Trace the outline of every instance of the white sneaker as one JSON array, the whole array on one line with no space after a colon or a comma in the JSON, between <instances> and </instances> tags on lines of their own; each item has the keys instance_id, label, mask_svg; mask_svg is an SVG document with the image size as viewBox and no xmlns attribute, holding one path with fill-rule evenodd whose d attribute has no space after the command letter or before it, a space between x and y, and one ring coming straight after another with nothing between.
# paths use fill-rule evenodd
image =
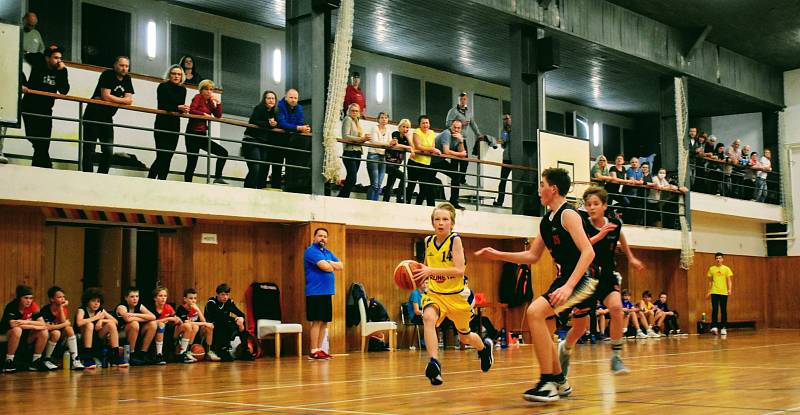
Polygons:
<instances>
[{"instance_id":1,"label":"white sneaker","mask_svg":"<svg viewBox=\"0 0 800 415\"><path fill-rule=\"evenodd\" d=\"M553 402L559 400L558 387L556 382L539 382L535 387L523 393L523 399L533 402Z\"/></svg>"},{"instance_id":2,"label":"white sneaker","mask_svg":"<svg viewBox=\"0 0 800 415\"><path fill-rule=\"evenodd\" d=\"M44 358L43 361L43 365L49 370L54 370L58 369L58 366L49 358Z\"/></svg>"},{"instance_id":3,"label":"white sneaker","mask_svg":"<svg viewBox=\"0 0 800 415\"><path fill-rule=\"evenodd\" d=\"M85 368L80 359L76 358L72 360L72 370L82 370Z\"/></svg>"},{"instance_id":4,"label":"white sneaker","mask_svg":"<svg viewBox=\"0 0 800 415\"><path fill-rule=\"evenodd\" d=\"M718 329L716 327L712 327L710 330L710 333L714 335L717 335L718 333Z\"/></svg>"},{"instance_id":5,"label":"white sneaker","mask_svg":"<svg viewBox=\"0 0 800 415\"><path fill-rule=\"evenodd\" d=\"M221 361L221 359L213 350L209 350L206 354L206 356L209 360L214 361Z\"/></svg>"},{"instance_id":6,"label":"white sneaker","mask_svg":"<svg viewBox=\"0 0 800 415\"><path fill-rule=\"evenodd\" d=\"M727 331L726 328L722 328L720 331L720 335L723 336L727 335Z\"/></svg>"},{"instance_id":7,"label":"white sneaker","mask_svg":"<svg viewBox=\"0 0 800 415\"><path fill-rule=\"evenodd\" d=\"M660 335L656 333L651 329L647 331L647 337L652 338L659 338L660 336Z\"/></svg>"},{"instance_id":8,"label":"white sneaker","mask_svg":"<svg viewBox=\"0 0 800 415\"><path fill-rule=\"evenodd\" d=\"M647 335L640 330L637 332L635 337L638 339L643 339L648 338L648 335Z\"/></svg>"}]
</instances>

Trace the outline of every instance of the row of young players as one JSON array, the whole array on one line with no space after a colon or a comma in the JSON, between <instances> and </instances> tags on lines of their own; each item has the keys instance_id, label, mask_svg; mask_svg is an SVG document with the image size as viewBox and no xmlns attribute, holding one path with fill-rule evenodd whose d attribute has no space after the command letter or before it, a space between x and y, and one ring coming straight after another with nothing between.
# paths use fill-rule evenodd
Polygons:
<instances>
[{"instance_id":1,"label":"row of young players","mask_svg":"<svg viewBox=\"0 0 800 415\"><path fill-rule=\"evenodd\" d=\"M21 342L33 349L29 370L47 371L58 368L51 357L60 341L67 347L72 370L95 369L99 359L105 368L109 363L124 368L130 365L164 364L164 336L172 328L178 341L178 360L189 364L197 361L189 346L200 338L209 346L204 355L211 361L232 360L230 350L235 348L236 342L214 342L215 326L226 335L223 339L230 338L232 334L245 333L244 314L230 298L230 286L222 283L217 289L216 296L209 298L204 313L197 304L197 292L192 288L184 290L183 303L175 310L167 301L168 293L166 288L160 287L153 291L153 311L139 302L139 291L134 286L128 289L123 301L111 313L103 308L104 296L99 288L89 288L84 292L73 323L70 319L69 304L63 289L54 285L48 291L49 304L41 309L35 301L31 287L23 285L16 287L16 298L5 307L0 325L0 332L5 332L8 340L3 372L10 373L17 371L16 353ZM128 343L134 351L129 362L120 343L118 327L123 327ZM81 334L82 348L79 353L76 331ZM155 343L155 355L147 356L152 343Z\"/></svg>"},{"instance_id":2,"label":"row of young players","mask_svg":"<svg viewBox=\"0 0 800 415\"><path fill-rule=\"evenodd\" d=\"M653 338L664 337L668 335L687 335L681 332L677 322L678 313L670 308L667 302L667 293L662 292L656 302L652 302L652 294L647 290L643 292L641 301L637 304L633 304L630 292L626 288L622 291L623 329L623 336L630 338ZM609 340L605 335L607 323L610 318L609 310L607 306L598 301L596 313L598 325L598 331L602 340Z\"/></svg>"}]
</instances>

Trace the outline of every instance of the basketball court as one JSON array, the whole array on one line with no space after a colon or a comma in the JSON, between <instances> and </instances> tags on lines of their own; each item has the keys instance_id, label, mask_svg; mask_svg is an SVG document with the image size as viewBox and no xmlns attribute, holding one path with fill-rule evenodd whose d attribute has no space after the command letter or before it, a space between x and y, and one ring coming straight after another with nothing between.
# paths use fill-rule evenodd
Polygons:
<instances>
[{"instance_id":1,"label":"basketball court","mask_svg":"<svg viewBox=\"0 0 800 415\"><path fill-rule=\"evenodd\" d=\"M265 357L253 362L178 364L78 372L24 373L2 376L1 406L8 413L42 414L61 413L134 413L246 414L251 413L320 414L496 414L567 413L572 414L639 414L643 413L694 414L781 414L800 413L800 360L795 356L800 344L800 330L733 331L726 340L711 335L627 341L623 355L631 373L624 376L611 376L608 369L609 344L578 345L572 360L570 380L574 389L572 396L550 405L527 403L520 393L533 386L538 374L531 346L495 351L495 365L489 373L482 373L474 350L447 350L442 356L445 384L433 388L423 374L427 358L423 350L342 354L329 361L311 361L294 357ZM46 396L35 395L46 390Z\"/></svg>"}]
</instances>

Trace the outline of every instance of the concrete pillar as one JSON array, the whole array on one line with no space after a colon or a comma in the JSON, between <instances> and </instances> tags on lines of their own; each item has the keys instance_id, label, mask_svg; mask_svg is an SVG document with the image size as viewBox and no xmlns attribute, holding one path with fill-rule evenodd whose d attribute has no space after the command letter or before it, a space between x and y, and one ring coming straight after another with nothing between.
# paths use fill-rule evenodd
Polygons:
<instances>
[{"instance_id":1,"label":"concrete pillar","mask_svg":"<svg viewBox=\"0 0 800 415\"><path fill-rule=\"evenodd\" d=\"M544 73L539 71L537 64L537 30L534 26L518 25L511 25L510 55L511 67L511 111L513 119L513 129L511 145L512 164L538 168L538 128L545 126L544 93ZM538 174L534 171L513 170L512 174L513 184L512 213L538 216L542 213L538 194Z\"/></svg>"}]
</instances>

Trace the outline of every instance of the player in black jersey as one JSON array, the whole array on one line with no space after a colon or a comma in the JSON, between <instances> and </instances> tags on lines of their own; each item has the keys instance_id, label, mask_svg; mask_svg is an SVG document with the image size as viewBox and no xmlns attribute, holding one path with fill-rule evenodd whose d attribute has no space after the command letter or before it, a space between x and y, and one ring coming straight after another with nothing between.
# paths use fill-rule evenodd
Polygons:
<instances>
[{"instance_id":1,"label":"player in black jersey","mask_svg":"<svg viewBox=\"0 0 800 415\"><path fill-rule=\"evenodd\" d=\"M629 373L620 357L623 341L623 314L619 283L614 273L616 269L615 252L618 243L627 257L629 264L639 271L643 270L644 266L633 254L622 232L622 222L616 217L609 218L606 214L608 206L608 194L605 189L598 187L590 187L584 193L583 198L586 211L580 211L586 232L595 251L594 265L599 275L599 284L590 303L595 303L599 300L608 308L611 319L610 333L612 350L611 369L613 374ZM572 311L572 326L565 339L558 344L559 359L564 375L568 374L570 353L589 325L588 313L592 304L579 304Z\"/></svg>"},{"instance_id":2,"label":"player in black jersey","mask_svg":"<svg viewBox=\"0 0 800 415\"><path fill-rule=\"evenodd\" d=\"M540 236L534 239L529 250L520 252L502 252L489 247L478 250L475 254L485 258L523 264L531 264L537 262L546 246L558 266L559 272L548 291L540 297L535 299L527 309L527 317L541 376L538 385L522 394L524 399L539 402L552 402L571 393L571 388L562 373L555 346L552 341L552 334L555 330L555 315L562 310L586 300L593 293L596 281L586 275L594 258L594 252L584 230L581 219L575 208L568 203L565 197L571 185L571 179L564 169L550 168L543 171L539 189L539 196L543 205L547 206L549 210L540 223Z\"/></svg>"}]
</instances>

